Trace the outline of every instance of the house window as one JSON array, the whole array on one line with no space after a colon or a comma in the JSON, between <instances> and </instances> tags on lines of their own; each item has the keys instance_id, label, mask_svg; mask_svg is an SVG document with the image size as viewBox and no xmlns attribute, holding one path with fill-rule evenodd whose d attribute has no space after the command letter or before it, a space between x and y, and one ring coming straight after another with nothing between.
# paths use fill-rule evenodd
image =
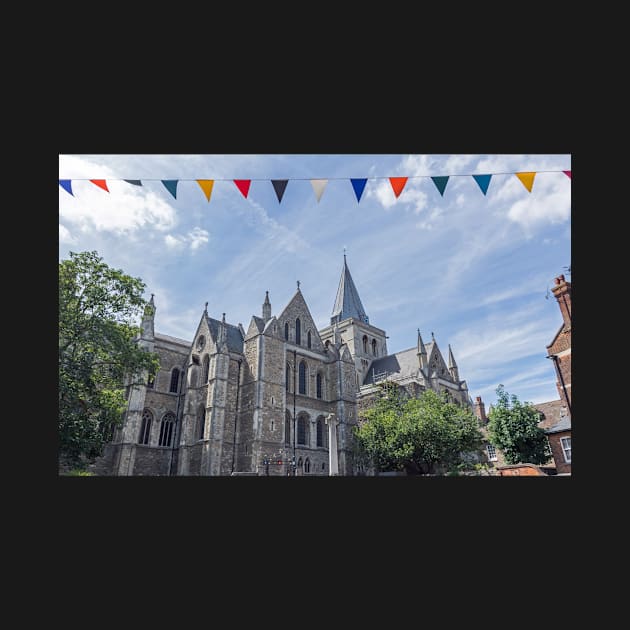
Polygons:
<instances>
[{"instance_id":1,"label":"house window","mask_svg":"<svg viewBox=\"0 0 630 630\"><path fill-rule=\"evenodd\" d=\"M289 341L289 326L288 321L285 325L284 330L285 340Z\"/></svg>"},{"instance_id":2,"label":"house window","mask_svg":"<svg viewBox=\"0 0 630 630\"><path fill-rule=\"evenodd\" d=\"M301 345L301 323L299 318L297 318L295 324L295 342L297 345Z\"/></svg>"},{"instance_id":3,"label":"house window","mask_svg":"<svg viewBox=\"0 0 630 630\"><path fill-rule=\"evenodd\" d=\"M307 334L307 346L310 350L312 346L312 340L311 333L310 329Z\"/></svg>"},{"instance_id":4,"label":"house window","mask_svg":"<svg viewBox=\"0 0 630 630\"><path fill-rule=\"evenodd\" d=\"M308 439L307 441L308 436L307 431L307 419L303 416L299 416L297 424L297 440L298 444L303 445L308 445Z\"/></svg>"},{"instance_id":5,"label":"house window","mask_svg":"<svg viewBox=\"0 0 630 630\"><path fill-rule=\"evenodd\" d=\"M159 442L159 446L163 446L170 447L172 443L173 430L175 421L175 417L174 414L169 412L162 419L160 429Z\"/></svg>"},{"instance_id":6,"label":"house window","mask_svg":"<svg viewBox=\"0 0 630 630\"><path fill-rule=\"evenodd\" d=\"M299 365L299 393L305 395L306 395L306 364L302 361Z\"/></svg>"},{"instance_id":7,"label":"house window","mask_svg":"<svg viewBox=\"0 0 630 630\"><path fill-rule=\"evenodd\" d=\"M151 412L147 409L144 409L142 416L142 423L138 441L139 444L149 445L150 433L153 416Z\"/></svg>"},{"instance_id":8,"label":"house window","mask_svg":"<svg viewBox=\"0 0 630 630\"><path fill-rule=\"evenodd\" d=\"M205 429L206 410L203 406L199 408L198 417L198 439L200 440L204 439Z\"/></svg>"},{"instance_id":9,"label":"house window","mask_svg":"<svg viewBox=\"0 0 630 630\"><path fill-rule=\"evenodd\" d=\"M320 373L318 373L316 377L316 395L318 399L322 399L322 377Z\"/></svg>"},{"instance_id":10,"label":"house window","mask_svg":"<svg viewBox=\"0 0 630 630\"><path fill-rule=\"evenodd\" d=\"M372 342L372 353L375 357L377 353L377 351L376 346L377 348L377 343L375 339L373 339Z\"/></svg>"},{"instance_id":11,"label":"house window","mask_svg":"<svg viewBox=\"0 0 630 630\"><path fill-rule=\"evenodd\" d=\"M169 392L173 393L177 393L178 389L179 381L179 372L178 368L174 367L171 374L171 379L170 383Z\"/></svg>"},{"instance_id":12,"label":"house window","mask_svg":"<svg viewBox=\"0 0 630 630\"><path fill-rule=\"evenodd\" d=\"M316 447L324 447L324 422L321 416L317 419L316 428Z\"/></svg>"},{"instance_id":13,"label":"house window","mask_svg":"<svg viewBox=\"0 0 630 630\"><path fill-rule=\"evenodd\" d=\"M486 446L487 454L489 461L497 461L497 456L495 446L491 444L487 444Z\"/></svg>"},{"instance_id":14,"label":"house window","mask_svg":"<svg viewBox=\"0 0 630 630\"><path fill-rule=\"evenodd\" d=\"M561 437L560 441L563 451L564 459L566 463L571 463L571 437Z\"/></svg>"},{"instance_id":15,"label":"house window","mask_svg":"<svg viewBox=\"0 0 630 630\"><path fill-rule=\"evenodd\" d=\"M208 382L209 374L209 356L205 355L203 362L202 377L202 384L206 383Z\"/></svg>"}]
</instances>

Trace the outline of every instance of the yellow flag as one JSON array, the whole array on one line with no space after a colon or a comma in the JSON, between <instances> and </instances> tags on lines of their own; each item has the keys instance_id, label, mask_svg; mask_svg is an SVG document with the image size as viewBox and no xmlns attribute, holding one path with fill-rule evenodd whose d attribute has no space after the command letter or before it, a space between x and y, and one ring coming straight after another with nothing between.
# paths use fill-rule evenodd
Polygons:
<instances>
[{"instance_id":1,"label":"yellow flag","mask_svg":"<svg viewBox=\"0 0 630 630\"><path fill-rule=\"evenodd\" d=\"M528 191L531 192L533 185L536 172L520 172L515 174L519 179Z\"/></svg>"},{"instance_id":2,"label":"yellow flag","mask_svg":"<svg viewBox=\"0 0 630 630\"><path fill-rule=\"evenodd\" d=\"M199 185L204 193L209 203L213 187L214 180L196 180Z\"/></svg>"}]
</instances>

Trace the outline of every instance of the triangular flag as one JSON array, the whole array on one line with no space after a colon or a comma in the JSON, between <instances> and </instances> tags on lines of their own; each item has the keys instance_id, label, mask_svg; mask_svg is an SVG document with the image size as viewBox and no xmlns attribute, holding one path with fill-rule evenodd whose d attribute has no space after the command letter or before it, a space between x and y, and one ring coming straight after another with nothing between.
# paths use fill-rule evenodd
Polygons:
<instances>
[{"instance_id":1,"label":"triangular flag","mask_svg":"<svg viewBox=\"0 0 630 630\"><path fill-rule=\"evenodd\" d=\"M352 184L355 194L357 198L357 202L359 202L363 192L366 185L367 180L365 177L360 179L352 179L350 180Z\"/></svg>"},{"instance_id":2,"label":"triangular flag","mask_svg":"<svg viewBox=\"0 0 630 630\"><path fill-rule=\"evenodd\" d=\"M279 203L281 202L283 196L287 186L289 180L270 180L276 193Z\"/></svg>"},{"instance_id":3,"label":"triangular flag","mask_svg":"<svg viewBox=\"0 0 630 630\"><path fill-rule=\"evenodd\" d=\"M442 196L443 196L446 186L450 176L435 176L431 178L435 185Z\"/></svg>"},{"instance_id":4,"label":"triangular flag","mask_svg":"<svg viewBox=\"0 0 630 630\"><path fill-rule=\"evenodd\" d=\"M486 195L489 184L491 180L492 175L488 174L482 175L472 175L473 178L479 186L484 195Z\"/></svg>"},{"instance_id":5,"label":"triangular flag","mask_svg":"<svg viewBox=\"0 0 630 630\"><path fill-rule=\"evenodd\" d=\"M528 191L531 192L536 172L520 172L515 174L523 184Z\"/></svg>"},{"instance_id":6,"label":"triangular flag","mask_svg":"<svg viewBox=\"0 0 630 630\"><path fill-rule=\"evenodd\" d=\"M106 180L93 180L89 180L97 186L108 192L110 192L109 191L107 187Z\"/></svg>"},{"instance_id":7,"label":"triangular flag","mask_svg":"<svg viewBox=\"0 0 630 630\"><path fill-rule=\"evenodd\" d=\"M141 180L126 180L126 179L122 181L124 181L130 184L140 186L142 185Z\"/></svg>"},{"instance_id":8,"label":"triangular flag","mask_svg":"<svg viewBox=\"0 0 630 630\"><path fill-rule=\"evenodd\" d=\"M249 190L251 184L251 180L233 180L235 184L245 198L247 198Z\"/></svg>"},{"instance_id":9,"label":"triangular flag","mask_svg":"<svg viewBox=\"0 0 630 630\"><path fill-rule=\"evenodd\" d=\"M72 191L71 184L71 180L67 179L60 179L59 181L59 185L70 194L74 196Z\"/></svg>"},{"instance_id":10,"label":"triangular flag","mask_svg":"<svg viewBox=\"0 0 630 630\"><path fill-rule=\"evenodd\" d=\"M196 180L199 185L204 193L206 197L209 203L214 183L214 180Z\"/></svg>"},{"instance_id":11,"label":"triangular flag","mask_svg":"<svg viewBox=\"0 0 630 630\"><path fill-rule=\"evenodd\" d=\"M565 173L571 180L571 170L567 170L569 171L563 171L563 173Z\"/></svg>"},{"instance_id":12,"label":"triangular flag","mask_svg":"<svg viewBox=\"0 0 630 630\"><path fill-rule=\"evenodd\" d=\"M328 182L328 179L312 179L310 180L316 196L317 202L319 202L326 186Z\"/></svg>"},{"instance_id":13,"label":"triangular flag","mask_svg":"<svg viewBox=\"0 0 630 630\"><path fill-rule=\"evenodd\" d=\"M406 184L408 179L407 177L390 177L389 179L394 192L396 197L398 198Z\"/></svg>"},{"instance_id":14,"label":"triangular flag","mask_svg":"<svg viewBox=\"0 0 630 630\"><path fill-rule=\"evenodd\" d=\"M178 180L161 180L163 184L172 195L175 199L177 197L176 196Z\"/></svg>"}]
</instances>

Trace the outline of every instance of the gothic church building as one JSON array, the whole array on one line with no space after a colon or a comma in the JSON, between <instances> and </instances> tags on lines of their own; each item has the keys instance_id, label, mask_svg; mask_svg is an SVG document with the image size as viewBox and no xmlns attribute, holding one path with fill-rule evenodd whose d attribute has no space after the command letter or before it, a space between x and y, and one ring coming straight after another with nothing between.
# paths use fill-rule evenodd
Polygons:
<instances>
[{"instance_id":1,"label":"gothic church building","mask_svg":"<svg viewBox=\"0 0 630 630\"><path fill-rule=\"evenodd\" d=\"M328 415L335 415L339 475L361 474L353 464L352 433L358 419L358 411L377 393L379 381L391 380L415 396L427 389L448 392L449 399L473 407L465 381L460 380L457 366L449 345L448 365L433 338L425 345L418 329L417 346L388 355L386 332L370 323L344 257L343 267L329 327L318 330L299 286L284 310L274 316L267 292L260 316L253 315L247 329L209 316L206 305L192 342L154 332L155 305L152 297L142 322L139 344L160 356L160 371L127 384L128 407L122 424L94 468L96 473L108 475L177 475L214 476L244 473L267 475L329 475Z\"/></svg>"}]
</instances>

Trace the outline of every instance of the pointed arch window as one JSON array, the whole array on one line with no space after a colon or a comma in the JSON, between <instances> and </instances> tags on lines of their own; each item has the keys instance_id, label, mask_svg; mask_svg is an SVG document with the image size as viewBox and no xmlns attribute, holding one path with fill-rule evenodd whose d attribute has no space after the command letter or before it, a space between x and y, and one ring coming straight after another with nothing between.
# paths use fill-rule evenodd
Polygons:
<instances>
[{"instance_id":1,"label":"pointed arch window","mask_svg":"<svg viewBox=\"0 0 630 630\"><path fill-rule=\"evenodd\" d=\"M310 473L310 461L308 457L305 459L304 466L304 472L306 473Z\"/></svg>"},{"instance_id":2,"label":"pointed arch window","mask_svg":"<svg viewBox=\"0 0 630 630\"><path fill-rule=\"evenodd\" d=\"M138 440L138 444L148 445L150 440L150 434L153 417L153 415L150 410L145 408L142 415L142 423Z\"/></svg>"},{"instance_id":3,"label":"pointed arch window","mask_svg":"<svg viewBox=\"0 0 630 630\"><path fill-rule=\"evenodd\" d=\"M362 339L363 346L363 350L364 354L367 354L368 352L368 339L367 335L364 335Z\"/></svg>"},{"instance_id":4,"label":"pointed arch window","mask_svg":"<svg viewBox=\"0 0 630 630\"><path fill-rule=\"evenodd\" d=\"M318 399L322 399L322 377L321 373L317 373L316 378L316 396Z\"/></svg>"},{"instance_id":5,"label":"pointed arch window","mask_svg":"<svg viewBox=\"0 0 630 630\"><path fill-rule=\"evenodd\" d=\"M301 345L301 323L299 318L296 318L295 327L295 342L297 345Z\"/></svg>"},{"instance_id":6,"label":"pointed arch window","mask_svg":"<svg viewBox=\"0 0 630 630\"><path fill-rule=\"evenodd\" d=\"M299 415L297 423L297 444L304 445L308 446L308 438L307 423L308 419L303 415Z\"/></svg>"},{"instance_id":7,"label":"pointed arch window","mask_svg":"<svg viewBox=\"0 0 630 630\"><path fill-rule=\"evenodd\" d=\"M169 392L174 393L178 393L179 377L180 373L178 368L176 367L172 369L170 383Z\"/></svg>"},{"instance_id":8,"label":"pointed arch window","mask_svg":"<svg viewBox=\"0 0 630 630\"><path fill-rule=\"evenodd\" d=\"M204 439L205 430L206 410L204 406L200 406L198 413L198 424L197 439L201 440Z\"/></svg>"},{"instance_id":9,"label":"pointed arch window","mask_svg":"<svg viewBox=\"0 0 630 630\"><path fill-rule=\"evenodd\" d=\"M316 427L316 447L324 447L324 420L321 415L317 420Z\"/></svg>"},{"instance_id":10,"label":"pointed arch window","mask_svg":"<svg viewBox=\"0 0 630 630\"><path fill-rule=\"evenodd\" d=\"M284 328L284 332L285 340L289 341L289 326L288 322L286 322Z\"/></svg>"},{"instance_id":11,"label":"pointed arch window","mask_svg":"<svg viewBox=\"0 0 630 630\"><path fill-rule=\"evenodd\" d=\"M377 343L375 339L372 339L371 346L372 344L372 353L375 357L377 354Z\"/></svg>"},{"instance_id":12,"label":"pointed arch window","mask_svg":"<svg viewBox=\"0 0 630 630\"><path fill-rule=\"evenodd\" d=\"M301 361L299 365L299 393L305 395L307 394L306 387L306 365L304 361Z\"/></svg>"},{"instance_id":13,"label":"pointed arch window","mask_svg":"<svg viewBox=\"0 0 630 630\"><path fill-rule=\"evenodd\" d=\"M204 360L203 358L202 377L202 384L204 384L208 382L209 376L209 361L210 363L209 355L205 355Z\"/></svg>"},{"instance_id":14,"label":"pointed arch window","mask_svg":"<svg viewBox=\"0 0 630 630\"><path fill-rule=\"evenodd\" d=\"M297 462L298 474L303 474L303 462L302 457L300 457Z\"/></svg>"},{"instance_id":15,"label":"pointed arch window","mask_svg":"<svg viewBox=\"0 0 630 630\"><path fill-rule=\"evenodd\" d=\"M285 372L285 382L286 390L287 392L291 392L291 367L287 362Z\"/></svg>"},{"instance_id":16,"label":"pointed arch window","mask_svg":"<svg viewBox=\"0 0 630 630\"><path fill-rule=\"evenodd\" d=\"M285 444L290 444L291 442L291 416L288 410L286 410L285 413Z\"/></svg>"},{"instance_id":17,"label":"pointed arch window","mask_svg":"<svg viewBox=\"0 0 630 630\"><path fill-rule=\"evenodd\" d=\"M160 427L159 446L171 447L175 421L175 417L173 413L169 412L162 418Z\"/></svg>"},{"instance_id":18,"label":"pointed arch window","mask_svg":"<svg viewBox=\"0 0 630 630\"><path fill-rule=\"evenodd\" d=\"M312 340L311 331L309 330L307 334L307 346L310 350L312 347Z\"/></svg>"}]
</instances>

